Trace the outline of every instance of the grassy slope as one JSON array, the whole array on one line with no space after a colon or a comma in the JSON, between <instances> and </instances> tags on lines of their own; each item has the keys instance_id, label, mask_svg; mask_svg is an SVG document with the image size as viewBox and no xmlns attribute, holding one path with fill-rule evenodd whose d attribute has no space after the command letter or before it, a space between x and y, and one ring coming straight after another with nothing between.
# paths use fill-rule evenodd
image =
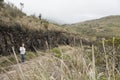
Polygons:
<instances>
[{"instance_id":1,"label":"grassy slope","mask_svg":"<svg viewBox=\"0 0 120 80\"><path fill-rule=\"evenodd\" d=\"M84 51L84 50L81 45L81 48L74 48L64 52L60 47L58 49L54 49L52 53L51 51L51 54L46 54L43 56L41 56L38 58L29 62L27 62L19 65L22 67L24 78L31 80L64 80L62 79L69 80L94 80L95 76L97 77L97 80L107 80L108 76L106 76L105 64L106 64L104 60L105 56L104 58L105 55L100 52L99 51L99 55L97 51L95 51L95 54L96 55L92 54L94 51L95 50L88 52ZM47 22L43 20L43 24L40 24L41 21L39 19L29 16L24 15L26 14L20 13L21 14L16 13L15 9L9 11L4 9L3 11L5 13L6 11L6 14L3 14L2 12L0 12L1 16L0 15L1 20L5 23L8 23L5 25L13 25L16 23L20 23L18 24L25 25L23 26L33 30L37 30L41 29L42 30L46 30L47 27L44 27L47 25L49 30L54 30L63 31L63 29L61 28L59 28L55 25L51 23L48 24ZM97 35L99 35L98 33L100 33L105 35L106 31L103 33L102 30L107 26L109 29L108 23L115 22L113 26L118 28L114 30L119 30L117 25L116 27L115 24L119 25L119 17L117 20L112 17L113 18L102 18L101 20L97 20L89 21L83 23L77 24L73 24L71 29L75 29L79 31L77 27L79 26L81 31L81 34L90 35L95 35L96 33L91 33L95 31L96 31L97 33ZM21 79L20 78L21 74L18 73L19 70L16 64L14 67L13 65L14 70L9 72L5 71L7 70L3 68L5 67L0 67L1 71L2 69L4 74L2 74L0 75L0 79L2 80L6 78L8 78L5 80L23 80ZM113 58L114 60L114 56L108 56L110 57L108 62L109 64L109 70L111 74L111 80L115 80L113 79L115 76L116 80L119 80L119 71L118 73L116 69L116 75L114 72L115 67L114 69L115 64ZM92 60L94 60L94 56L96 57L95 62ZM97 31L97 29L99 29L98 32ZM95 64L96 62L96 66L94 66ZM75 32L76 34L76 31L72 31ZM112 20L111 21L111 22L108 21ZM111 32L109 31L108 31L109 33ZM93 58L91 57L92 55L93 57ZM102 67L103 71L101 69ZM13 76L13 77L11 76L12 74ZM64 49L67 47L63 48ZM12 9L11 7L10 9ZM112 26L111 28L113 28ZM106 35L108 35L107 33ZM99 22L96 22L97 21ZM89 31L86 31L87 30ZM103 64L105 65L102 65Z\"/></svg>"},{"instance_id":2,"label":"grassy slope","mask_svg":"<svg viewBox=\"0 0 120 80\"><path fill-rule=\"evenodd\" d=\"M105 54L100 53L99 55L95 50L95 49L89 49L89 52L85 50L83 46L79 47L61 46L59 48L55 48L47 53L42 53L45 55L38 55L40 56L36 58L29 61L25 61L25 63L17 64L10 66L6 66L6 67L11 69L7 70L6 69L5 67L0 67L0 70L4 72L1 74L0 75L0 80L22 80L26 79L31 80L108 80L107 71L105 66L108 62L109 67L108 65L109 70L108 71L111 76L110 75L110 80L118 80L120 79L119 68L114 67L112 67L116 65L115 64L112 58L114 57L109 58L109 61L105 62ZM24 72L19 72L21 70ZM20 66L21 68L17 67ZM113 71L114 69L115 71L115 72ZM24 75L23 76L23 77L20 76ZM95 54L94 52L95 51ZM10 61L9 62L10 64Z\"/></svg>"},{"instance_id":3,"label":"grassy slope","mask_svg":"<svg viewBox=\"0 0 120 80\"><path fill-rule=\"evenodd\" d=\"M120 36L120 16L107 16L109 17L104 17L99 19L87 21L79 23L69 25L65 25L68 26L66 28L71 31L79 33L83 35L94 36Z\"/></svg>"},{"instance_id":4,"label":"grassy slope","mask_svg":"<svg viewBox=\"0 0 120 80\"><path fill-rule=\"evenodd\" d=\"M0 56L2 53L2 55L6 54L10 54L11 48L14 45L17 49L20 46L21 42L24 42L29 50L33 50L32 48L34 47L40 49L41 46L41 49L46 49L47 45L46 41L48 42L48 46L51 47L53 47L57 45L58 44L64 44L66 39L69 38L71 38L70 32L69 32L65 29L56 24L51 23L44 19L40 19L33 15L32 16L28 16L17 8L12 4L4 4L4 7L0 7L0 36L2 40L0 40ZM17 45L16 43L17 41Z\"/></svg>"},{"instance_id":5,"label":"grassy slope","mask_svg":"<svg viewBox=\"0 0 120 80\"><path fill-rule=\"evenodd\" d=\"M38 29L42 30L46 30L46 26L49 27L47 28L51 30L66 31L58 26L60 25L56 25L52 23L51 23L44 19L41 19L41 20L34 15L28 16L24 13L20 11L17 7L10 3L8 4L5 3L4 6L4 8L0 8L0 23L2 21L3 22L9 26L14 25L17 23L24 26L25 27L26 27L33 30L33 29L36 30L40 30Z\"/></svg>"}]
</instances>

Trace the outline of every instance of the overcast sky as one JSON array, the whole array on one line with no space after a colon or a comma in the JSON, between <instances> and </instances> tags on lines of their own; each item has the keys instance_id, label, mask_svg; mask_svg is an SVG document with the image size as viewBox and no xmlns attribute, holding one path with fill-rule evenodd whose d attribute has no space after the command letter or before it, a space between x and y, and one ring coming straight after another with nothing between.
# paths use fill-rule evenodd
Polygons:
<instances>
[{"instance_id":1,"label":"overcast sky","mask_svg":"<svg viewBox=\"0 0 120 80\"><path fill-rule=\"evenodd\" d=\"M8 1L14 3L19 9L20 7L20 2L24 3L24 6L23 11L29 15L34 14L39 15L37 14L41 13L43 17L57 22L64 23L74 23L83 21L93 19L99 18L104 16L115 15L120 15L120 0L5 0L7 3Z\"/></svg>"}]
</instances>

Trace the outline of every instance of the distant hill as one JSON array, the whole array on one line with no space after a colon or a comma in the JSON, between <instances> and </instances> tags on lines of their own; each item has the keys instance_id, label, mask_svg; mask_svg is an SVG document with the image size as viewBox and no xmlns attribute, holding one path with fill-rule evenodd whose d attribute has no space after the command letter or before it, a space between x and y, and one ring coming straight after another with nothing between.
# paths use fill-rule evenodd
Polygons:
<instances>
[{"instance_id":1,"label":"distant hill","mask_svg":"<svg viewBox=\"0 0 120 80\"><path fill-rule=\"evenodd\" d=\"M74 24L69 25L65 25L65 28L69 31L76 32L82 35L87 36L85 35L90 36L104 36L102 37L108 36L106 37L115 36L120 36L120 15L115 15L117 16L109 16L98 19L92 20L87 21Z\"/></svg>"}]
</instances>

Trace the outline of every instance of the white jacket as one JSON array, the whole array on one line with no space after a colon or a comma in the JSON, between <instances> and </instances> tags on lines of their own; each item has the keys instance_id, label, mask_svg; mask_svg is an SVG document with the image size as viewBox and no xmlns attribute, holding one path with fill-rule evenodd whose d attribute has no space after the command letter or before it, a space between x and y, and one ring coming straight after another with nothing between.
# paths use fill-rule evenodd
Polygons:
<instances>
[{"instance_id":1,"label":"white jacket","mask_svg":"<svg viewBox=\"0 0 120 80\"><path fill-rule=\"evenodd\" d=\"M20 54L25 54L26 50L25 47L20 47L19 51L20 49Z\"/></svg>"}]
</instances>

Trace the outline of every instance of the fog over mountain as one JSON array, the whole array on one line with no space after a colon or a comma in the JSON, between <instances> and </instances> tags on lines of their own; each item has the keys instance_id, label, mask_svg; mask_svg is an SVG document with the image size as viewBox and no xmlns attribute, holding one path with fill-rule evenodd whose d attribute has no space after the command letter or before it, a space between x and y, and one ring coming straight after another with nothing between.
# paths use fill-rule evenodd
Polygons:
<instances>
[{"instance_id":1,"label":"fog over mountain","mask_svg":"<svg viewBox=\"0 0 120 80\"><path fill-rule=\"evenodd\" d=\"M23 11L29 15L34 14L36 14L38 16L40 12L42 15L42 17L56 22L61 23L69 24L83 21L87 20L94 19L106 16L113 15L119 15L120 13L120 0L33 0L35 1L29 0L5 0L5 2L10 2L14 4L19 8L20 8L20 2L24 3L24 6Z\"/></svg>"}]
</instances>

